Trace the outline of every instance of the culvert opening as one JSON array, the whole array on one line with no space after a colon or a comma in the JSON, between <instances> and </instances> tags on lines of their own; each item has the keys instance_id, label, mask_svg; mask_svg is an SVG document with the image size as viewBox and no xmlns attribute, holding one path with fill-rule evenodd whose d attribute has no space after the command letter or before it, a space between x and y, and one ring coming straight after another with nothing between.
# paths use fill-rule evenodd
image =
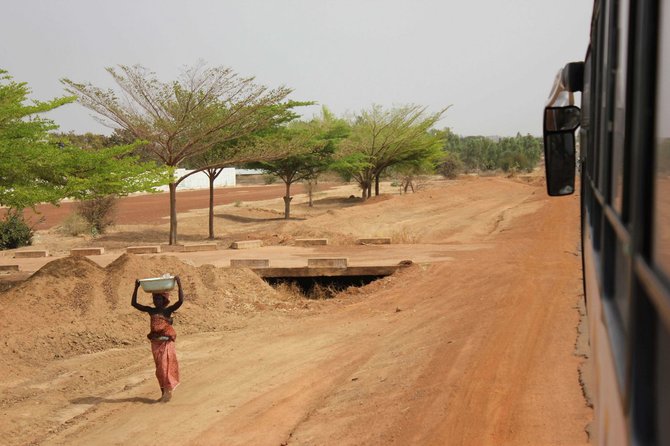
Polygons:
<instances>
[{"instance_id":1,"label":"culvert opening","mask_svg":"<svg viewBox=\"0 0 670 446\"><path fill-rule=\"evenodd\" d=\"M267 277L263 279L275 289L284 290L297 293L306 298L311 299L328 299L352 287L362 287L386 276L383 275L360 275L358 276L328 276L306 277Z\"/></svg>"}]
</instances>

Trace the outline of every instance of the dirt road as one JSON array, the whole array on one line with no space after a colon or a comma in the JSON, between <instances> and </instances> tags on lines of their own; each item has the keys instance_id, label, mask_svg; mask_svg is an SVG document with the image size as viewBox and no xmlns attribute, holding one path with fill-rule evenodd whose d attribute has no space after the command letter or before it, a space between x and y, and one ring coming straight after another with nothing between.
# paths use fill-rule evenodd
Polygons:
<instances>
[{"instance_id":1,"label":"dirt road","mask_svg":"<svg viewBox=\"0 0 670 446\"><path fill-rule=\"evenodd\" d=\"M131 345L52 361L32 375L12 378L2 384L0 432L12 444L79 445L152 445L164 442L182 445L569 445L588 443L585 427L592 415L583 398L578 380L579 358L573 355L579 316L576 307L581 291L578 245L578 197L547 199L541 187L500 179L485 179L451 187L448 197L427 199L428 195L343 210L336 217L345 222L415 203L441 207L443 226L433 232L451 243L483 243L484 248L452 252L453 261L415 267L329 301L313 303L306 312L263 311L222 332L202 332L178 337L183 382L168 405L154 402L158 395L148 345Z\"/></svg>"},{"instance_id":2,"label":"dirt road","mask_svg":"<svg viewBox=\"0 0 670 446\"><path fill-rule=\"evenodd\" d=\"M169 216L169 201L167 193L157 193L124 197L119 199L115 214L117 224L129 225L140 224L157 224ZM264 200L281 197L284 193L285 185L247 186L215 189L214 194L215 205L227 204L229 203ZM59 207L47 204L36 206L37 215L30 210L26 210L26 217L36 222L35 229L47 229L58 225L69 215L74 211L75 202L62 202ZM194 209L200 209L207 208L209 204L209 190L178 191L177 206L177 212L182 213ZM292 186L292 193L302 193L304 188L300 183ZM320 185L320 189L327 189L328 185Z\"/></svg>"}]
</instances>

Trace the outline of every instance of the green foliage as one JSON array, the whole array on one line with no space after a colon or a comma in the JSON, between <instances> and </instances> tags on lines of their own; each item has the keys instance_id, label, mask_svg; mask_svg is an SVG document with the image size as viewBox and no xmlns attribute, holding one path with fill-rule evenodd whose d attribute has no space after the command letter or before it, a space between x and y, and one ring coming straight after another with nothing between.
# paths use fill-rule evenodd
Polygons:
<instances>
[{"instance_id":1,"label":"green foliage","mask_svg":"<svg viewBox=\"0 0 670 446\"><path fill-rule=\"evenodd\" d=\"M261 144L278 148L287 154L275 160L253 163L249 167L262 169L271 174L281 179L286 185L285 204L285 218L289 218L290 186L294 183L300 181L315 181L319 175L330 168L338 144L341 139L347 136L349 130L345 121L335 118L327 109L323 108L322 115L307 122L297 121L280 128L262 138Z\"/></svg>"},{"instance_id":2,"label":"green foliage","mask_svg":"<svg viewBox=\"0 0 670 446\"><path fill-rule=\"evenodd\" d=\"M277 182L277 178L275 175L271 174L264 174L263 176L263 180L264 184L269 185L273 184Z\"/></svg>"},{"instance_id":3,"label":"green foliage","mask_svg":"<svg viewBox=\"0 0 670 446\"><path fill-rule=\"evenodd\" d=\"M10 210L6 215L5 219L0 222L0 250L13 249L23 246L31 245L33 233L32 229L27 223L20 212Z\"/></svg>"},{"instance_id":4,"label":"green foliage","mask_svg":"<svg viewBox=\"0 0 670 446\"><path fill-rule=\"evenodd\" d=\"M65 97L46 102L35 101L32 105L24 105L30 92L26 83L16 83L4 70L0 71L0 205L20 209L42 202L54 202L63 197L62 191L66 186L66 178L60 170L61 159L59 147L51 143L48 132L58 127L52 122L35 114L46 112L73 101L74 97Z\"/></svg>"},{"instance_id":5,"label":"green foliage","mask_svg":"<svg viewBox=\"0 0 670 446\"><path fill-rule=\"evenodd\" d=\"M372 183L379 179L386 169L393 167L406 170L429 169L441 155L441 139L430 131L433 125L440 120L447 108L433 114L428 114L425 107L414 105L407 105L386 110L376 104L369 109L364 110L353 119L350 123L352 129L350 135L343 143L343 153L334 168L345 178L349 177L357 181L361 187L365 195L370 196Z\"/></svg>"},{"instance_id":6,"label":"green foliage","mask_svg":"<svg viewBox=\"0 0 670 446\"><path fill-rule=\"evenodd\" d=\"M16 209L31 207L40 202L56 203L66 197L83 199L108 194L125 194L136 191L150 191L154 186L165 184L170 177L170 172L151 163L139 163L137 157L130 155L140 143L122 146L98 147L97 136L86 137L86 148L76 147L68 137L51 134L58 126L51 121L37 115L73 101L73 97L58 98L48 102L35 101L33 105L24 105L30 91L25 83L15 83L5 71L0 71L0 205Z\"/></svg>"},{"instance_id":7,"label":"green foliage","mask_svg":"<svg viewBox=\"0 0 670 446\"><path fill-rule=\"evenodd\" d=\"M343 180L348 182L354 179L354 177L360 172L364 172L374 166L370 160L370 158L367 154L360 152L354 152L344 156L343 156L333 161L331 165L331 169L339 174Z\"/></svg>"},{"instance_id":8,"label":"green foliage","mask_svg":"<svg viewBox=\"0 0 670 446\"><path fill-rule=\"evenodd\" d=\"M334 117L328 110L324 108L321 116L308 122L296 121L278 129L262 139L262 145L277 147L286 155L273 161L258 162L250 164L251 167L262 169L271 174L276 176L289 185L298 181L314 179L323 172L329 169L339 141L347 135L348 128L345 122Z\"/></svg>"},{"instance_id":9,"label":"green foliage","mask_svg":"<svg viewBox=\"0 0 670 446\"><path fill-rule=\"evenodd\" d=\"M149 156L167 166L174 167L185 166L197 170L211 170L252 161L270 159L278 157L260 153L253 144L225 144L238 140L249 142L249 136L272 129L297 117L292 108L309 103L286 100L291 90L283 86L273 89L257 84L253 77L243 77L227 67L208 67L202 62L192 67L184 69L178 79L168 82L159 81L156 74L139 65L106 68L123 94L119 95L113 90L100 88L88 83L78 83L68 79L61 79L68 92L75 95L81 104L94 111L113 127L120 127L135 137L149 142L142 154L143 158ZM176 185L188 175L170 181L170 244L177 243ZM266 147L271 154L275 152L272 148Z\"/></svg>"},{"instance_id":10,"label":"green foliage","mask_svg":"<svg viewBox=\"0 0 670 446\"><path fill-rule=\"evenodd\" d=\"M466 171L484 171L501 169L507 172L521 170L529 172L533 170L541 158L542 154L542 139L527 135L523 136L518 134L514 137L504 137L496 141L490 138L479 136L460 137L446 130L439 133L444 142L444 150L450 154L458 155L461 160Z\"/></svg>"}]
</instances>

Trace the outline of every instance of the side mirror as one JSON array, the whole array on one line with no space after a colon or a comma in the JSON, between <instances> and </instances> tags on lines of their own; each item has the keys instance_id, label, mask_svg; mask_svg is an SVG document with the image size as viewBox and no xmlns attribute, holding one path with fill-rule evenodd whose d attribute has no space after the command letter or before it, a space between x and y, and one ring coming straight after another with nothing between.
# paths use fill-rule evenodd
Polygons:
<instances>
[{"instance_id":1,"label":"side mirror","mask_svg":"<svg viewBox=\"0 0 670 446\"><path fill-rule=\"evenodd\" d=\"M553 196L571 195L575 191L576 151L575 131L579 125L580 119L580 109L574 105L564 107L545 107L544 122L544 147L547 188L548 195Z\"/></svg>"},{"instance_id":2,"label":"side mirror","mask_svg":"<svg viewBox=\"0 0 670 446\"><path fill-rule=\"evenodd\" d=\"M545 108L544 129L545 134L548 132L574 132L580 124L580 109L575 106L567 106L565 107L549 107Z\"/></svg>"}]
</instances>

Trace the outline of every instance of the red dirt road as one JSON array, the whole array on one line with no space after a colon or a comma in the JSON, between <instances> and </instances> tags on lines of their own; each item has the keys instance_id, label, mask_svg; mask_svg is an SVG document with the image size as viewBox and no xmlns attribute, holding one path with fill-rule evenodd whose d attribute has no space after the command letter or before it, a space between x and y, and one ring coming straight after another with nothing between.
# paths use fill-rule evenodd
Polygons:
<instances>
[{"instance_id":1,"label":"red dirt road","mask_svg":"<svg viewBox=\"0 0 670 446\"><path fill-rule=\"evenodd\" d=\"M10 444L77 445L113 444L154 445L164 441L178 445L459 445L572 445L589 443L585 428L592 416L579 387L578 367L582 360L574 354L579 316L576 307L581 295L579 240L578 197L547 199L541 187L494 178L458 182L443 193L430 192L337 211L332 222L361 221L364 215L399 219L392 209L439 209L443 226L432 231L455 243L485 243L479 249L455 251L453 261L425 266L416 265L393 276L330 301L315 302L305 313L261 311L231 330L180 335L177 346L183 380L169 405L154 403L158 394L148 345L131 345L55 360L27 375L0 384L0 431ZM131 284L124 279L121 296L126 300ZM237 292L234 286L219 293Z\"/></svg>"},{"instance_id":2,"label":"red dirt road","mask_svg":"<svg viewBox=\"0 0 670 446\"><path fill-rule=\"evenodd\" d=\"M156 224L165 222L165 218L169 217L169 200L168 193L149 194L124 197L119 199L116 211L116 223L125 225L142 224ZM229 204L238 201L256 201L282 197L285 190L284 184L279 185L249 186L222 188L216 188L214 192L215 205ZM40 221L34 229L48 229L61 224L64 219L74 211L75 202L64 202L59 206L47 204L37 206L38 215L30 210L25 211L25 216L33 221ZM203 190L180 191L177 195L177 212L182 213L190 210L209 208L209 190ZM296 184L291 187L292 194L297 194L305 192L302 184ZM329 187L324 184L319 187L324 190Z\"/></svg>"}]
</instances>

